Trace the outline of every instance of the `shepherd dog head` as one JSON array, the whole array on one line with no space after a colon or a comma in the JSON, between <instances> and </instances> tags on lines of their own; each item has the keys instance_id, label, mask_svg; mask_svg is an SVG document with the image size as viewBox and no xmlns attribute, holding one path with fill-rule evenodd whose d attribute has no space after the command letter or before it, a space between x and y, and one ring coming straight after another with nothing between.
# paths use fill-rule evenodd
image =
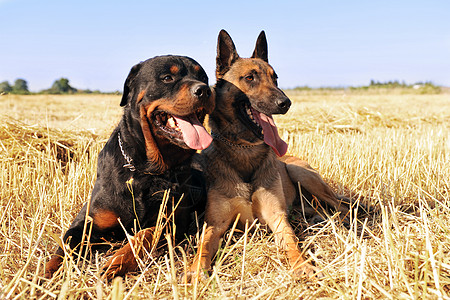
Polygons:
<instances>
[{"instance_id":1,"label":"shepherd dog head","mask_svg":"<svg viewBox=\"0 0 450 300\"><path fill-rule=\"evenodd\" d=\"M263 30L258 37L254 51L250 58L241 58L238 54L235 46L230 36L225 30L221 30L218 37L216 65L216 76L217 80L216 89L216 109L211 116L213 130L221 132L230 138L238 140L244 140L250 143L264 142L272 148L278 156L283 156L287 150L287 144L280 138L272 114L285 114L291 106L291 101L278 86L276 73L268 61L268 48L265 34ZM232 124L231 120L237 119L240 124Z\"/></svg>"}]
</instances>

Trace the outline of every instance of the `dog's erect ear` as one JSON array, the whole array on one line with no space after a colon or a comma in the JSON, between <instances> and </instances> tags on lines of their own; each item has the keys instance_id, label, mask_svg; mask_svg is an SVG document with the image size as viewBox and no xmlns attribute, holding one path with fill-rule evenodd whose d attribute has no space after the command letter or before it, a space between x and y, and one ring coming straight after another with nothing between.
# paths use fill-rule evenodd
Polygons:
<instances>
[{"instance_id":1,"label":"dog's erect ear","mask_svg":"<svg viewBox=\"0 0 450 300\"><path fill-rule=\"evenodd\" d=\"M268 63L268 46L265 33L264 30L263 32L262 30L257 39L256 45L252 56L251 58L259 58L263 60Z\"/></svg>"},{"instance_id":2,"label":"dog's erect ear","mask_svg":"<svg viewBox=\"0 0 450 300\"><path fill-rule=\"evenodd\" d=\"M237 53L236 48L230 36L226 31L222 29L219 34L218 39L217 49L216 66L216 77L220 77L228 71L231 66L239 57Z\"/></svg>"},{"instance_id":3,"label":"dog's erect ear","mask_svg":"<svg viewBox=\"0 0 450 300\"><path fill-rule=\"evenodd\" d=\"M139 63L132 67L125 82L123 92L122 98L120 104L120 106L124 106L131 100L133 96L133 92L136 92L130 90L131 85L135 79L143 63Z\"/></svg>"}]
</instances>

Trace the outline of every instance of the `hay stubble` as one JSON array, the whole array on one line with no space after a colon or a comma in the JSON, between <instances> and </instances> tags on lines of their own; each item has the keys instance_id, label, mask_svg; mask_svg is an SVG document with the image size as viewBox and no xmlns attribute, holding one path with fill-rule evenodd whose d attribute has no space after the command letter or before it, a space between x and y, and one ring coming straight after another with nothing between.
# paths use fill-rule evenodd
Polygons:
<instances>
[{"instance_id":1,"label":"hay stubble","mask_svg":"<svg viewBox=\"0 0 450 300\"><path fill-rule=\"evenodd\" d=\"M89 196L95 180L97 155L120 117L119 96L0 96L2 119L0 126L0 250L0 298L32 298L41 299L62 297L106 299L191 297L216 298L295 299L334 298L448 298L450 294L450 94L445 92L431 95L408 92L353 92L339 91L288 92L294 104L287 115L276 118L280 133L290 144L289 153L307 159L338 192L358 198L375 210L369 218L358 218L346 229L332 217L321 224L309 228L304 236L306 254L324 273L324 278L316 281L295 280L289 275L286 259L273 242L273 237L263 228L226 235L211 278L195 287L173 281L192 260L198 235L183 247L172 246L172 256L167 253L149 262L144 272L108 283L101 280L99 269L105 258L104 254L94 256L90 262L77 264L67 258L64 270L51 281L39 284L39 274L61 235Z\"/></svg>"}]
</instances>

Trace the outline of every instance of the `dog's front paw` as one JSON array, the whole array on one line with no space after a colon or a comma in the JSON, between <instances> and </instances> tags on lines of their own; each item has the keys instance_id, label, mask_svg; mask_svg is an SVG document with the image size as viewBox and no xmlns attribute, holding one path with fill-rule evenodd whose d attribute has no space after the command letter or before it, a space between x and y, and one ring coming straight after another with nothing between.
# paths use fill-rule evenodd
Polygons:
<instances>
[{"instance_id":1,"label":"dog's front paw","mask_svg":"<svg viewBox=\"0 0 450 300\"><path fill-rule=\"evenodd\" d=\"M61 266L63 259L61 256L57 255L53 255L49 261L45 266L45 267L44 271L42 275L47 279L51 279L53 276L53 275Z\"/></svg>"},{"instance_id":2,"label":"dog's front paw","mask_svg":"<svg viewBox=\"0 0 450 300\"><path fill-rule=\"evenodd\" d=\"M303 265L297 267L292 270L293 276L296 278L319 279L323 278L323 275L321 271L316 267L308 263L301 264Z\"/></svg>"},{"instance_id":3,"label":"dog's front paw","mask_svg":"<svg viewBox=\"0 0 450 300\"><path fill-rule=\"evenodd\" d=\"M104 264L102 268L103 272L103 277L110 280L117 276L123 276L127 273L137 271L138 267L137 261L129 244L128 244L123 247L114 253L114 255Z\"/></svg>"},{"instance_id":4,"label":"dog's front paw","mask_svg":"<svg viewBox=\"0 0 450 300\"><path fill-rule=\"evenodd\" d=\"M209 277L209 272L206 270L202 269L201 268L199 272L190 270L180 276L181 280L181 283L188 284L190 283L193 284L197 281L203 282L207 280Z\"/></svg>"}]
</instances>

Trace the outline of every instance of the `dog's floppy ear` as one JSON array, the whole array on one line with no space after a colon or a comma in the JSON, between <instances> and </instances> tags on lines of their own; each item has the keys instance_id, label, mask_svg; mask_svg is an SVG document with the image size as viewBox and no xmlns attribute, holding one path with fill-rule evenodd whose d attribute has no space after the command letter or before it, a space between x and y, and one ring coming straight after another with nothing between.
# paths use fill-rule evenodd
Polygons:
<instances>
[{"instance_id":1,"label":"dog's floppy ear","mask_svg":"<svg viewBox=\"0 0 450 300\"><path fill-rule=\"evenodd\" d=\"M230 36L226 31L222 29L219 34L218 39L217 49L216 66L216 76L219 78L228 71L230 67L239 57L237 53L236 48Z\"/></svg>"},{"instance_id":2,"label":"dog's floppy ear","mask_svg":"<svg viewBox=\"0 0 450 300\"><path fill-rule=\"evenodd\" d=\"M125 82L123 92L122 98L120 104L120 106L124 106L132 99L133 95L133 91L131 91L131 86L136 77L136 76L141 68L142 64L143 63L139 63L139 64L134 65L131 69Z\"/></svg>"},{"instance_id":3,"label":"dog's floppy ear","mask_svg":"<svg viewBox=\"0 0 450 300\"><path fill-rule=\"evenodd\" d=\"M258 37L257 40L255 48L251 58L259 58L263 60L268 63L268 46L265 33L266 32L262 31L261 32Z\"/></svg>"}]
</instances>

